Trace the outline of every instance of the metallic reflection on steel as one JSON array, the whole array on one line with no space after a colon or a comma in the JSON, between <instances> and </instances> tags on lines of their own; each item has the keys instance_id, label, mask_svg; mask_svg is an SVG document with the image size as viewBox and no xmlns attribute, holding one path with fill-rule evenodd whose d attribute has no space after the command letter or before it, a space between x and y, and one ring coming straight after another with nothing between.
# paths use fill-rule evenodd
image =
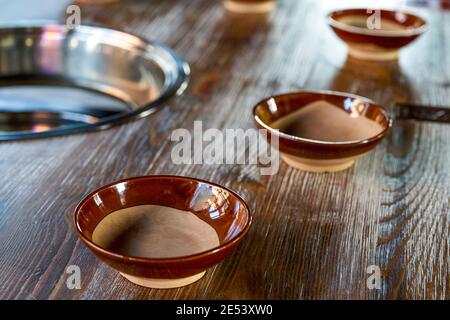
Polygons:
<instances>
[{"instance_id":1,"label":"metallic reflection on steel","mask_svg":"<svg viewBox=\"0 0 450 320\"><path fill-rule=\"evenodd\" d=\"M120 31L90 26L81 26L72 31L62 25L52 24L31 24L24 23L12 25L0 24L0 87L31 85L60 86L80 88L108 95L125 103L128 107L122 110L92 110L92 106L84 106L76 110L68 110L61 105L61 110L47 109L43 105L37 106L30 104L28 108L17 110L0 102L0 140L13 140L25 138L40 137L97 129L103 129L130 119L144 117L152 113L169 98L181 92L186 88L190 71L188 64L169 48Z\"/></svg>"}]
</instances>

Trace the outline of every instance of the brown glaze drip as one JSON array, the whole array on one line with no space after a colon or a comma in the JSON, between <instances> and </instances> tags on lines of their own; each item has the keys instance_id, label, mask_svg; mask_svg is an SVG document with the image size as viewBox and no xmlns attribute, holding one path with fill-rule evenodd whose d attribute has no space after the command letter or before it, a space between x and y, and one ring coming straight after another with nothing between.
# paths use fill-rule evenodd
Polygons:
<instances>
[{"instance_id":1,"label":"brown glaze drip","mask_svg":"<svg viewBox=\"0 0 450 320\"><path fill-rule=\"evenodd\" d=\"M113 252L128 256L151 258L169 258L185 256L203 252L216 247L220 244L217 232L207 223L190 212L167 207L152 205L142 205L119 210L107 215L96 227L92 236L92 241L98 245Z\"/></svg>"},{"instance_id":2,"label":"brown glaze drip","mask_svg":"<svg viewBox=\"0 0 450 320\"><path fill-rule=\"evenodd\" d=\"M375 136L383 131L383 127L378 123L363 116L357 116L355 117L338 107L325 101L318 101L309 104L286 116L279 119L270 125L273 128L278 129L282 132L293 136L315 140L330 142L342 142L364 140Z\"/></svg>"}]
</instances>

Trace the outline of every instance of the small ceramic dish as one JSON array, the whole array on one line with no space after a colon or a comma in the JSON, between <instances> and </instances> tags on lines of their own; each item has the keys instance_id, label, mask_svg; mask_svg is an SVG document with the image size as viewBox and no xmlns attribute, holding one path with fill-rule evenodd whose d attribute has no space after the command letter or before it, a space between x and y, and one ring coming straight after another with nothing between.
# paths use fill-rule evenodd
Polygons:
<instances>
[{"instance_id":1,"label":"small ceramic dish","mask_svg":"<svg viewBox=\"0 0 450 320\"><path fill-rule=\"evenodd\" d=\"M331 12L328 16L328 23L338 37L344 41L348 46L348 54L354 57L365 60L372 60L385 61L397 59L401 48L409 44L425 32L427 28L427 24L425 20L413 14L397 11L379 10L379 15L377 16L376 10L364 9L347 9Z\"/></svg>"},{"instance_id":2,"label":"small ceramic dish","mask_svg":"<svg viewBox=\"0 0 450 320\"><path fill-rule=\"evenodd\" d=\"M391 121L386 111L381 107L368 99L354 95L327 91L302 91L298 92L269 97L258 103L253 110L255 124L258 128L268 130L267 139L272 145L275 135L278 139L278 148L284 161L289 165L298 169L314 172L332 172L344 170L352 166L356 159L365 155L373 149L385 136L391 126Z\"/></svg>"},{"instance_id":3,"label":"small ceramic dish","mask_svg":"<svg viewBox=\"0 0 450 320\"><path fill-rule=\"evenodd\" d=\"M232 191L216 184L201 180L192 178L173 176L146 176L122 180L105 186L88 195L77 207L74 215L75 229L78 236L95 255L107 264L118 271L126 278L132 282L139 285L152 288L171 288L184 286L199 280L205 273L207 269L218 263L233 251L249 230L252 219L249 208L242 198ZM187 215L191 215L217 232L218 245L212 245L207 250L190 255L165 258L155 258L125 255L104 247L93 241L93 237L100 222L112 213L116 213L125 208L133 208L145 205L153 205L188 211ZM157 238L155 242L149 242L147 246L161 246ZM187 228L184 224L183 220L180 228ZM155 223L153 228L157 228L159 224ZM124 240L118 236L119 241Z\"/></svg>"}]
</instances>

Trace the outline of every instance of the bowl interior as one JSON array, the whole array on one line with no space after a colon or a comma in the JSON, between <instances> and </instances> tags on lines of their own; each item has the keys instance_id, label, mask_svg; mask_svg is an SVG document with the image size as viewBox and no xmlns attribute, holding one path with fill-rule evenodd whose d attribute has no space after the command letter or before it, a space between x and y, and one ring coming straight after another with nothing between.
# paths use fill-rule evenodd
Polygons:
<instances>
[{"instance_id":1,"label":"bowl interior","mask_svg":"<svg viewBox=\"0 0 450 320\"><path fill-rule=\"evenodd\" d=\"M358 33L365 33L369 32L376 35L378 33L383 36L396 35L401 35L401 33L409 33L425 27L427 21L413 14L399 11L379 10L380 24L376 28L376 21L370 17L375 17L375 10L367 9L347 9L335 11L329 14L329 18L333 26L338 27L344 27L348 31ZM368 26L368 22L372 22L375 28L371 29Z\"/></svg>"},{"instance_id":2,"label":"bowl interior","mask_svg":"<svg viewBox=\"0 0 450 320\"><path fill-rule=\"evenodd\" d=\"M127 179L104 187L89 195L78 207L75 214L75 220L77 231L87 241L96 246L91 240L95 229L102 219L112 213L125 208L147 205L155 205L168 207L190 212L211 226L216 231L221 247L237 238L248 229L251 219L248 208L242 199L230 190L208 182L189 178L166 176L151 176Z\"/></svg>"},{"instance_id":3,"label":"bowl interior","mask_svg":"<svg viewBox=\"0 0 450 320\"><path fill-rule=\"evenodd\" d=\"M340 109L346 112L350 120L355 120L362 117L373 121L381 126L381 132L373 136L368 136L363 139L370 139L386 132L389 127L389 118L384 109L371 101L361 97L339 93L321 92L308 92L306 91L270 97L260 102L254 109L254 113L255 121L261 126L269 130L276 129L280 129L280 135L286 138L311 142L323 143L329 141L314 141L314 139L309 139L286 132L274 125L279 120L299 111L299 110L316 102L322 102ZM325 113L322 117L329 117ZM322 129L327 131L327 126Z\"/></svg>"}]
</instances>

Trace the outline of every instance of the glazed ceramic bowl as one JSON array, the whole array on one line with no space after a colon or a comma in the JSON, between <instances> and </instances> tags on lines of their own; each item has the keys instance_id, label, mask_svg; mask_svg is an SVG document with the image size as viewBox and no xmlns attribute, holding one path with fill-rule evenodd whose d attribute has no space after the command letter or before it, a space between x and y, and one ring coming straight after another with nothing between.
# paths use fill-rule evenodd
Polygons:
<instances>
[{"instance_id":1,"label":"glazed ceramic bowl","mask_svg":"<svg viewBox=\"0 0 450 320\"><path fill-rule=\"evenodd\" d=\"M278 138L275 147L279 149L282 158L288 165L305 171L318 172L332 172L344 170L352 166L357 158L364 156L379 144L385 136L391 126L391 121L384 109L370 100L362 97L350 94L327 91L301 91L292 93L269 97L258 103L253 110L255 124L258 128L267 130L267 140L273 145L274 137ZM352 141L329 141L307 138L290 134L276 128L274 124L298 112L303 108L317 103L326 104L327 107L340 109L341 117L348 117L349 124L347 129L351 128L353 121L363 118L380 127L379 133ZM320 132L326 132L333 123L333 116L325 113L323 117L329 125L316 128Z\"/></svg>"},{"instance_id":2,"label":"glazed ceramic bowl","mask_svg":"<svg viewBox=\"0 0 450 320\"><path fill-rule=\"evenodd\" d=\"M375 60L384 61L397 59L401 48L409 44L425 32L427 28L427 24L425 20L413 14L397 11L381 10L377 11L368 9L347 9L331 12L328 16L328 23L338 37L344 41L348 46L348 54L354 57L365 60Z\"/></svg>"},{"instance_id":3,"label":"glazed ceramic bowl","mask_svg":"<svg viewBox=\"0 0 450 320\"><path fill-rule=\"evenodd\" d=\"M142 286L154 288L167 288L180 287L196 281L202 277L207 269L218 263L233 251L249 230L252 219L249 209L244 200L231 190L210 182L192 178L173 176L145 176L122 180L105 186L89 194L77 207L74 216L75 227L77 235L88 248L99 258L107 264L118 271L126 278L132 282ZM134 207L142 205L155 205L168 207L191 212L212 227L217 233L220 245L198 254L168 258L147 258L126 256L102 247L92 241L93 233L100 221L110 214L124 208Z\"/></svg>"}]
</instances>

